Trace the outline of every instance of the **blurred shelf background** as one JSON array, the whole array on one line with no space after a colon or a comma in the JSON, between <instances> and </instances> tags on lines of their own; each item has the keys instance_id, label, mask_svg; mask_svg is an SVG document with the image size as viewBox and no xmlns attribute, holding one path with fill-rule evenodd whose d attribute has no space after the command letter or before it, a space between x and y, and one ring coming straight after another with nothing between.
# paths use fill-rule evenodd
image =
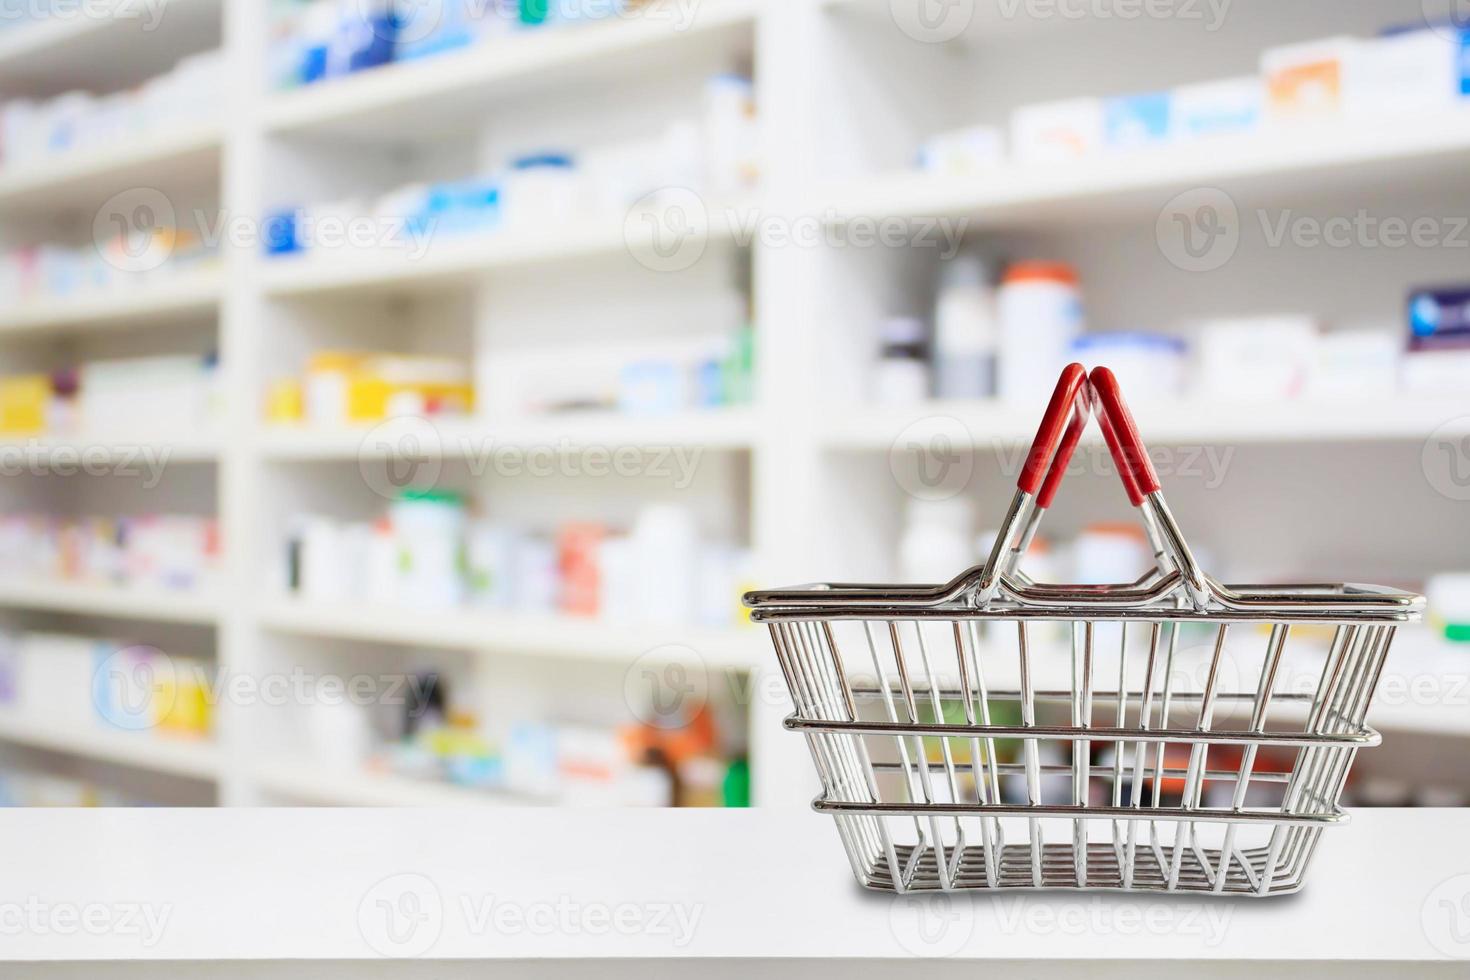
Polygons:
<instances>
[{"instance_id":1,"label":"blurred shelf background","mask_svg":"<svg viewBox=\"0 0 1470 980\"><path fill-rule=\"evenodd\" d=\"M45 246L61 287L23 295L0 276L2 376L96 377L115 385L83 421L1 430L0 672L81 637L94 674L121 655L128 669L80 708L156 686L133 671L166 671L170 724L140 733L81 723L76 712L0 706L0 764L23 801L343 805L509 805L595 801L682 802L806 806L815 790L805 748L779 725L789 706L769 641L736 612L737 592L757 584L900 579L913 498L940 463L974 518L949 556L978 561L1047 394L879 404L870 383L881 324L898 315L932 323L951 249L913 237L938 228L992 264L1042 258L1076 270L1089 331L1163 331L1198 347L1207 321L1285 315L1401 337L1410 289L1468 283L1463 249L1328 248L1272 243L1252 229L1257 215L1429 217L1452 222L1470 198L1470 108L1457 104L1384 118L1343 117L1045 163L1007 160L959 173L918 167L921 147L1036 102L1157 90L1256 72L1263 49L1424 21L1419 0L1371 6L1237 0L1216 30L1190 20L1007 15L987 5L942 38L883 0L741 0L640 4L606 20L502 30L467 47L288 87L282 84L283 23L311 28L308 6L240 0L169 0L153 15L120 0L113 13L0 26L0 92L47 105L76 90L115 96L190 62L199 99L190 116L0 166L0 253ZM1435 443L1470 438L1470 396L1461 391L1353 390L1280 398L1214 397L1189 384L1133 406L1181 523L1221 576L1380 580L1412 587L1463 567L1470 511L1438 474ZM388 602L371 590L370 538L409 500L465 502L458 533L494 552L509 535L541 576L585 575L577 541L613 542L600 602L640 602L639 534L648 534L687 608L654 620L551 599ZM1403 631L1389 673L1438 682L1434 696L1382 700L1369 717L1387 736L1362 762L1379 798L1470 798L1470 653L1422 628ZM543 210L500 225L430 230L421 253L405 253L397 208L407 194L484 192L469 174L533 171L530 198L559 201L569 158L619 176L615 206ZM465 368L474 404L425 422L313 417L312 384L359 352L388 352L386 372L429 362ZM1223 193L1244 217L1232 259L1196 272L1170 261L1155 225L1180 193ZM1092 435L1044 530L1057 557L1092 528L1132 519ZM720 187L698 163L731 136L701 114L748 82L758 121L757 179ZM646 365L708 356L746 330L743 396L701 401ZM323 683L442 683L444 694L363 712L320 704ZM275 215L323 222L375 215L374 240L343 247L280 247ZM707 698L699 748L670 747L650 713L671 690ZM130 408L129 381L89 366L127 357L188 400ZM222 691L281 678L313 686L310 705ZM193 222L162 254L107 246L112 231L147 235ZM343 556L340 591L313 589L327 548ZM627 786L601 786L629 752L642 754ZM873 227L902 229L901 242L854 243ZM177 377L181 358L206 365L203 381ZM650 770L678 752L689 777ZM558 750L572 786L547 784ZM622 405L620 383L658 404ZM103 564L110 585L75 570ZM713 598L688 583L717 577Z\"/></svg>"}]
</instances>

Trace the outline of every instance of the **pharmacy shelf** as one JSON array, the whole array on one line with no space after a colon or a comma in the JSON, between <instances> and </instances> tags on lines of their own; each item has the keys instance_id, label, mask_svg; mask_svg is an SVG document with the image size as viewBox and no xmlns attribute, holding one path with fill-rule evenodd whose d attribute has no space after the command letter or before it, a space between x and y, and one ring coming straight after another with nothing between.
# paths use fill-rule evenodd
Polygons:
<instances>
[{"instance_id":1,"label":"pharmacy shelf","mask_svg":"<svg viewBox=\"0 0 1470 980\"><path fill-rule=\"evenodd\" d=\"M693 7L682 4L655 4L640 15L577 26L552 28L508 36L460 51L418 61L387 66L344 79L310 85L267 100L264 123L269 132L400 140L463 128L464 118L498 101L524 97L535 88L573 90L646 66L671 46L685 54L697 47L723 53L749 33L758 4L755 0L711 0Z\"/></svg>"},{"instance_id":2,"label":"pharmacy shelf","mask_svg":"<svg viewBox=\"0 0 1470 980\"><path fill-rule=\"evenodd\" d=\"M532 805L535 801L511 794L466 788L444 783L369 772L343 773L338 769L286 760L277 760L256 766L254 776L263 790L299 802L339 806L387 807L397 806L442 807Z\"/></svg>"},{"instance_id":3,"label":"pharmacy shelf","mask_svg":"<svg viewBox=\"0 0 1470 980\"><path fill-rule=\"evenodd\" d=\"M1209 444L1342 442L1421 440L1444 427L1441 436L1470 435L1470 414L1463 399L1447 398L1406 398L1345 401L1314 400L1223 403L1203 400L1134 401L1130 406L1146 439L1153 445L1188 442ZM826 448L841 451L890 451L903 437L925 432L959 432L954 423L968 432L973 446L1026 444L1034 437L1039 419L1034 407L1015 407L997 403L936 401L906 409L864 410L831 417L822 429ZM1083 439L1092 444L1101 444L1100 432L1091 425Z\"/></svg>"},{"instance_id":4,"label":"pharmacy shelf","mask_svg":"<svg viewBox=\"0 0 1470 980\"><path fill-rule=\"evenodd\" d=\"M141 469L156 465L212 463L220 457L220 437L204 430L171 435L161 432L151 432L144 438L133 438L126 434L98 431L66 436L39 435L30 437L13 435L0 437L0 456L12 465L34 465L39 468L58 471L83 469L87 466L113 464Z\"/></svg>"},{"instance_id":5,"label":"pharmacy shelf","mask_svg":"<svg viewBox=\"0 0 1470 980\"><path fill-rule=\"evenodd\" d=\"M220 756L217 747L205 740L172 739L156 733L105 728L99 720L95 729L60 725L44 719L7 710L0 712L0 740L29 747L95 759L135 768L204 780L215 780L220 772Z\"/></svg>"},{"instance_id":6,"label":"pharmacy shelf","mask_svg":"<svg viewBox=\"0 0 1470 980\"><path fill-rule=\"evenodd\" d=\"M221 36L222 0L166 0L144 3L134 0L88 0L84 3L55 4L58 13L29 25L12 26L0 32L0 90L10 94L54 94L83 87L103 91L134 85L154 74L165 71L184 55L219 45Z\"/></svg>"},{"instance_id":7,"label":"pharmacy shelf","mask_svg":"<svg viewBox=\"0 0 1470 980\"><path fill-rule=\"evenodd\" d=\"M595 620L523 615L494 611L396 609L382 605L313 603L280 598L261 609L260 622L265 628L288 634L442 649L501 652L576 660L630 664L651 651L660 651L655 659L693 663L716 668L748 668L760 663L764 653L762 632L754 629L716 630L677 626L623 626Z\"/></svg>"},{"instance_id":8,"label":"pharmacy shelf","mask_svg":"<svg viewBox=\"0 0 1470 980\"><path fill-rule=\"evenodd\" d=\"M620 216L603 220L584 220L570 227L560 226L538 231L505 230L463 237L431 240L421 255L401 248L345 248L263 260L262 279L265 294L276 297L317 297L335 299L343 296L438 292L447 284L474 283L493 273L585 259L600 258L624 261L630 269L658 268L656 261L642 266L638 260L653 254L656 244L648 224ZM736 241L742 224L741 217L755 204L744 202L707 209L708 221L704 247Z\"/></svg>"},{"instance_id":9,"label":"pharmacy shelf","mask_svg":"<svg viewBox=\"0 0 1470 980\"><path fill-rule=\"evenodd\" d=\"M191 592L98 585L72 582L29 579L25 581L0 581L0 608L46 611L91 616L180 624L213 625L219 620L220 607L214 597Z\"/></svg>"},{"instance_id":10,"label":"pharmacy shelf","mask_svg":"<svg viewBox=\"0 0 1470 980\"><path fill-rule=\"evenodd\" d=\"M1154 221L1160 208L1176 193L1202 187L1218 187L1241 204L1289 200L1299 204L1349 190L1363 194L1438 186L1460 192L1470 185L1470 110L1470 106L1438 113L1362 122L1335 122L1286 130L1267 129L1254 135L1202 140L1186 144L1097 155L1076 163L1044 165L1003 165L986 174L955 178L917 172L835 181L813 193L837 223L854 218L902 217L918 219L954 216L969 218L971 228L1001 228L1126 219Z\"/></svg>"},{"instance_id":11,"label":"pharmacy shelf","mask_svg":"<svg viewBox=\"0 0 1470 980\"><path fill-rule=\"evenodd\" d=\"M217 315L223 289L223 277L219 268L213 267L172 274L149 282L66 298L34 301L0 310L0 337L68 333L170 324Z\"/></svg>"},{"instance_id":12,"label":"pharmacy shelf","mask_svg":"<svg viewBox=\"0 0 1470 980\"><path fill-rule=\"evenodd\" d=\"M758 433L757 415L749 409L721 409L667 416L636 417L610 412L583 412L486 422L458 419L389 421L373 427L322 429L276 426L260 429L254 439L266 458L281 461L341 461L398 458L481 460L500 450L544 450L573 453L595 448L660 450L667 448L690 448L723 451L747 450L754 446Z\"/></svg>"},{"instance_id":13,"label":"pharmacy shelf","mask_svg":"<svg viewBox=\"0 0 1470 980\"><path fill-rule=\"evenodd\" d=\"M113 195L141 188L165 192L172 187L210 185L218 180L224 131L217 121L159 132L118 146L76 150L19 167L0 170L0 211L13 212L91 211L101 206ZM188 225L183 214L174 216L180 225ZM160 225L166 216L158 216Z\"/></svg>"}]
</instances>

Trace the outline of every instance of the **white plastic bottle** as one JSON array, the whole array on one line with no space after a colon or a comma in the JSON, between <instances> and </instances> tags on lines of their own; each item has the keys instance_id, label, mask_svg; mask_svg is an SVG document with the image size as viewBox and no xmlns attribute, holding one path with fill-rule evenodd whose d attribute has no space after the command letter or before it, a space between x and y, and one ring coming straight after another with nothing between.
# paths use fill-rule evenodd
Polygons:
<instances>
[{"instance_id":1,"label":"white plastic bottle","mask_svg":"<svg viewBox=\"0 0 1470 980\"><path fill-rule=\"evenodd\" d=\"M977 255L961 254L943 265L936 311L935 350L935 384L937 397L947 399L978 399L994 397L995 392L997 329L995 318L995 302L986 265Z\"/></svg>"},{"instance_id":2,"label":"white plastic bottle","mask_svg":"<svg viewBox=\"0 0 1470 980\"><path fill-rule=\"evenodd\" d=\"M879 357L874 367L873 382L873 398L878 405L899 406L917 404L928 398L930 391L930 372L927 360L927 342L925 327L922 321L911 317L894 317L885 321L881 329Z\"/></svg>"},{"instance_id":3,"label":"white plastic bottle","mask_svg":"<svg viewBox=\"0 0 1470 980\"><path fill-rule=\"evenodd\" d=\"M1007 269L998 293L997 305L1000 330L999 396L1007 401L1043 404L1068 360L1072 343L1083 330L1083 315L1077 273L1065 263L1028 261L1014 264Z\"/></svg>"}]
</instances>

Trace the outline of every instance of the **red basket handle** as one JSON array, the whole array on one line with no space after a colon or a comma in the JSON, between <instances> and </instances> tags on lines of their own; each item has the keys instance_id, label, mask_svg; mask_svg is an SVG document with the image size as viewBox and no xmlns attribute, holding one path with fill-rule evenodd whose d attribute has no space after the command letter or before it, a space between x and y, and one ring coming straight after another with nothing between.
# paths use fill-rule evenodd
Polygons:
<instances>
[{"instance_id":1,"label":"red basket handle","mask_svg":"<svg viewBox=\"0 0 1470 980\"><path fill-rule=\"evenodd\" d=\"M1141 504L1146 496L1160 491L1161 485L1135 421L1124 401L1115 375L1107 367L1095 367L1090 375L1091 388L1096 398L1097 413L1108 446L1130 499L1135 507Z\"/></svg>"},{"instance_id":2,"label":"red basket handle","mask_svg":"<svg viewBox=\"0 0 1470 980\"><path fill-rule=\"evenodd\" d=\"M1085 424L1085 417L1074 418L1073 408L1087 383L1087 373L1082 365L1074 362L1063 369L1042 421L1033 440L1017 484L1019 490L1034 496L1042 491L1043 483L1060 483L1060 473L1064 472ZM1054 496L1054 484L1051 489Z\"/></svg>"},{"instance_id":3,"label":"red basket handle","mask_svg":"<svg viewBox=\"0 0 1470 980\"><path fill-rule=\"evenodd\" d=\"M1038 508L1047 509L1053 501L1086 424L1089 404L1097 418L1129 499L1136 508L1150 494L1159 491L1161 486L1136 424L1123 399L1115 375L1105 367L1095 368L1089 376L1081 364L1072 363L1063 370L1031 447L1017 483L1018 490L1035 496Z\"/></svg>"}]
</instances>

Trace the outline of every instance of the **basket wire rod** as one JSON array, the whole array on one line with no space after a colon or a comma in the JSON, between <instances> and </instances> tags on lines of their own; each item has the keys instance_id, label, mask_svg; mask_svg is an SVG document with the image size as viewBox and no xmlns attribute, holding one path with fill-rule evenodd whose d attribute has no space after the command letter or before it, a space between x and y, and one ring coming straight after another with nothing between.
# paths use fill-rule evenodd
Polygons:
<instances>
[{"instance_id":1,"label":"basket wire rod","mask_svg":"<svg viewBox=\"0 0 1470 980\"><path fill-rule=\"evenodd\" d=\"M1380 676L1396 631L1390 627L1370 627L1364 631L1369 635L1362 645L1375 648L1378 666L1373 675L1373 680L1363 693L1361 706L1352 717L1365 720L1367 707ZM1330 793L1333 802L1339 799L1356 754L1355 750L1338 753L1334 776L1324 791ZM1314 834L1303 858L1303 863L1309 859L1320 836ZM1351 719L1344 719L1339 723L1346 725L1351 723Z\"/></svg>"},{"instance_id":2,"label":"basket wire rod","mask_svg":"<svg viewBox=\"0 0 1470 980\"><path fill-rule=\"evenodd\" d=\"M873 630L873 625L870 621L863 623L864 631L876 677L882 690L884 707L890 721L898 723L897 709L890 685L883 681L885 674L880 662ZM917 773L910 758L907 742L901 738L895 738L895 742L900 758L910 802L915 801L921 796ZM916 834L921 839L923 832L919 817L913 817ZM894 869L895 876L899 877L897 857L890 854L890 867Z\"/></svg>"},{"instance_id":3,"label":"basket wire rod","mask_svg":"<svg viewBox=\"0 0 1470 980\"><path fill-rule=\"evenodd\" d=\"M998 590L1001 576L1006 569L1009 554L1015 547L1025 527L1030 523L1034 497L1023 490L1017 490L1000 525L1002 533L998 535L973 595L972 602L976 607L983 607L992 599Z\"/></svg>"},{"instance_id":4,"label":"basket wire rod","mask_svg":"<svg viewBox=\"0 0 1470 980\"><path fill-rule=\"evenodd\" d=\"M975 704L970 693L973 689L964 636L960 623L956 621L952 625L957 664L960 676L963 708L967 723L973 726L977 720ZM988 804L988 796L984 773L981 740L972 734L970 741L971 745L971 774L975 787L976 802L982 805ZM995 887L997 869L995 865L994 843L990 828L990 822L981 817L980 823L984 871L988 887Z\"/></svg>"},{"instance_id":5,"label":"basket wire rod","mask_svg":"<svg viewBox=\"0 0 1470 980\"><path fill-rule=\"evenodd\" d=\"M940 692L942 687L933 667L925 632L919 623L915 621L914 626L919 648L921 662L925 672L931 705L936 721L942 723L946 721ZM942 736L939 741L950 795L951 802L963 802L959 788L950 737ZM955 818L955 847L952 867L946 870L946 878L953 883L957 879L964 848L964 835L961 820ZM943 861L943 852L936 852L936 857Z\"/></svg>"},{"instance_id":6,"label":"basket wire rod","mask_svg":"<svg viewBox=\"0 0 1470 980\"><path fill-rule=\"evenodd\" d=\"M1171 623L1163 668L1164 680L1159 720L1160 727L1168 730L1173 686L1173 665L1177 649L1180 623L1176 622ZM1162 789L1166 742L1156 742L1155 762L1152 789L1152 806L1156 809L1162 805ZM1150 840L1159 868L1163 868L1166 864L1159 837L1157 822L1150 821ZM1174 832L1180 832L1177 826Z\"/></svg>"},{"instance_id":7,"label":"basket wire rod","mask_svg":"<svg viewBox=\"0 0 1470 980\"><path fill-rule=\"evenodd\" d=\"M976 706L982 726L989 727L992 723L988 686L984 674L984 658L980 655L981 644L978 623L972 619L966 623L970 646L970 655L976 683ZM989 797L997 804L1001 802L998 759L995 739L988 737L984 739L986 752L985 759L989 765ZM1004 830L998 818L991 823L996 850L995 855L996 870L999 871L999 857L1004 848Z\"/></svg>"},{"instance_id":8,"label":"basket wire rod","mask_svg":"<svg viewBox=\"0 0 1470 980\"><path fill-rule=\"evenodd\" d=\"M832 698L823 698L804 623L796 623L789 627L788 642L794 653L793 663L797 665L813 713L820 717L829 717L837 714ZM840 740L828 737L819 740L818 745L821 751L818 761L818 767L831 794L840 799L852 799L857 795L849 790L850 780L843 764L840 748ZM870 852L858 836L864 836L858 823L838 821L838 831L855 871L864 876L867 872L864 855Z\"/></svg>"},{"instance_id":9,"label":"basket wire rod","mask_svg":"<svg viewBox=\"0 0 1470 980\"><path fill-rule=\"evenodd\" d=\"M1116 709L1115 728L1120 730L1125 727L1128 690L1126 681L1128 637L1129 624L1125 621L1120 628L1118 685L1116 691ZM1123 742L1113 741L1113 754L1112 805L1115 809L1122 807L1122 756ZM1123 857L1120 824L1113 820L1112 827L1113 844L1117 863L1121 869L1123 863Z\"/></svg>"},{"instance_id":10,"label":"basket wire rod","mask_svg":"<svg viewBox=\"0 0 1470 980\"><path fill-rule=\"evenodd\" d=\"M1213 653L1202 695L1196 728L1199 733L1208 732L1212 726L1221 661L1228 630L1228 624L1221 624L1218 629ZM1186 809L1198 809L1207 767L1208 744L1196 743L1192 745L1181 806ZM1171 860L1167 886L1169 890L1177 889L1182 866L1183 846L1186 834L1191 843L1196 840L1197 828L1194 822L1178 828ZM1200 861L1207 875L1211 874L1208 862Z\"/></svg>"},{"instance_id":11,"label":"basket wire rod","mask_svg":"<svg viewBox=\"0 0 1470 980\"><path fill-rule=\"evenodd\" d=\"M1298 751L1283 800L1283 812L1292 813L1322 809L1324 802L1314 793L1323 754L1316 746ZM1329 693L1336 683L1347 648L1345 642L1353 626L1339 626L1334 633L1313 699L1305 730L1309 732L1320 732L1325 707ZM1295 825L1284 830L1274 831L1268 850L1273 856L1279 846L1284 845L1284 866L1293 867L1303 836ZM1268 862L1267 891L1274 876L1274 864Z\"/></svg>"},{"instance_id":12,"label":"basket wire rod","mask_svg":"<svg viewBox=\"0 0 1470 980\"><path fill-rule=\"evenodd\" d=\"M1182 580L1185 590L1196 609L1201 610L1208 608L1212 597L1212 591L1208 579L1194 557L1160 491L1155 491L1146 495L1143 509L1151 511L1150 516L1144 519L1145 527L1156 530Z\"/></svg>"},{"instance_id":13,"label":"basket wire rod","mask_svg":"<svg viewBox=\"0 0 1470 980\"><path fill-rule=\"evenodd\" d=\"M1020 681L1022 698L1022 726L1034 728L1036 721L1034 691L1030 667L1030 654L1027 625L1024 621L1017 622ZM1027 799L1030 806L1039 806L1041 802L1038 748L1036 738L1027 738L1024 742ZM1030 858L1032 882L1035 887L1042 887L1042 858L1043 844L1040 821L1032 817L1029 821Z\"/></svg>"},{"instance_id":14,"label":"basket wire rod","mask_svg":"<svg viewBox=\"0 0 1470 980\"><path fill-rule=\"evenodd\" d=\"M1343 637L1340 654L1333 668L1333 677L1315 721L1319 730L1329 732L1346 728L1350 722L1341 708L1358 672L1357 665L1376 643L1375 629L1350 625L1342 629ZM1340 752L1326 752L1319 749L1305 780L1305 792L1317 811L1333 807L1341 791L1340 784L1334 789L1339 764L1345 762L1350 765L1354 755ZM1295 874L1299 873L1315 849L1317 835L1300 835L1288 860Z\"/></svg>"},{"instance_id":15,"label":"basket wire rod","mask_svg":"<svg viewBox=\"0 0 1470 980\"><path fill-rule=\"evenodd\" d=\"M1331 705L1341 702L1355 668L1345 666L1350 659L1354 661L1374 643L1373 628L1351 625L1344 629L1345 635L1332 689L1324 701L1318 722L1320 730L1329 732L1347 726L1347 719ZM1330 753L1320 752L1309 777L1309 791L1319 810L1335 805L1341 786L1334 789L1335 775L1339 762L1345 761L1350 765L1353 756L1338 752ZM1294 869L1297 874L1309 863L1316 848L1320 835L1302 835L1300 848L1294 858Z\"/></svg>"},{"instance_id":16,"label":"basket wire rod","mask_svg":"<svg viewBox=\"0 0 1470 980\"><path fill-rule=\"evenodd\" d=\"M772 623L773 643L798 709L804 714L820 717L821 713L808 682L808 678L797 662L797 653L792 634L793 627L784 623ZM808 733L807 741L814 765L823 783L829 790L837 784L834 771L827 758L830 749L826 737ZM867 871L861 860L849 827L842 821L837 821L839 835L855 874L860 878L866 877Z\"/></svg>"},{"instance_id":17,"label":"basket wire rod","mask_svg":"<svg viewBox=\"0 0 1470 980\"><path fill-rule=\"evenodd\" d=\"M1160 623L1151 623L1150 627L1149 650L1139 715L1139 732L1149 731L1154 697L1155 677L1161 632ZM1135 809L1141 808L1148 744L1137 740L1133 743L1134 761L1130 792L1130 806ZM1127 823L1126 857L1123 870L1124 888L1131 888L1135 871L1136 848L1138 829L1138 821L1130 819ZM1120 752L1127 743L1119 743Z\"/></svg>"},{"instance_id":18,"label":"basket wire rod","mask_svg":"<svg viewBox=\"0 0 1470 980\"><path fill-rule=\"evenodd\" d=\"M822 629L843 693L849 718L858 721L856 708L846 676L840 652L829 621L822 621ZM865 777L870 800L876 802L882 799L876 776L865 740L862 736L856 736L851 740L857 754L861 773ZM889 866L896 880L900 877L898 869L897 852L886 821L876 817L873 826L881 842L881 846L889 861ZM903 891L902 882L895 881L896 890Z\"/></svg>"},{"instance_id":19,"label":"basket wire rod","mask_svg":"<svg viewBox=\"0 0 1470 980\"><path fill-rule=\"evenodd\" d=\"M1094 635L1094 624L1091 620L1073 624L1072 705L1074 727L1090 727L1092 708L1092 659ZM1091 741L1073 742L1073 803L1079 806L1087 805L1090 786L1090 763ZM1078 888L1086 888L1088 873L1088 820L1077 818L1074 822L1074 857ZM1078 644L1079 638L1081 647L1080 674L1078 668Z\"/></svg>"},{"instance_id":20,"label":"basket wire rod","mask_svg":"<svg viewBox=\"0 0 1470 980\"><path fill-rule=\"evenodd\" d=\"M888 625L904 701L911 718L917 723L918 710L904 655L902 642L896 622L890 621ZM936 800L927 765L921 764L928 761L922 736L914 735L912 744L915 759L920 763L916 768L925 804L934 804ZM943 838L938 815L930 815L929 820L937 866L943 870L945 864L943 853ZM948 891L951 884L941 870L941 886ZM923 837L921 833L920 842L914 853L923 853Z\"/></svg>"},{"instance_id":21,"label":"basket wire rod","mask_svg":"<svg viewBox=\"0 0 1470 980\"><path fill-rule=\"evenodd\" d=\"M1258 733L1264 730L1265 719L1282 653L1289 630L1289 624L1274 624L1268 643L1268 652L1263 666L1250 721L1250 731ZM1254 742L1245 747L1232 800L1232 809L1238 811L1243 808L1258 747ZM1219 875L1215 884L1215 892L1222 892L1227 879L1231 861L1234 854L1235 824L1226 828L1224 844L1221 851ZM1242 855L1240 862L1242 870L1249 879L1253 879L1251 865Z\"/></svg>"},{"instance_id":22,"label":"basket wire rod","mask_svg":"<svg viewBox=\"0 0 1470 980\"><path fill-rule=\"evenodd\" d=\"M799 623L794 631L801 656L798 660L809 673L811 688L818 703L829 717L843 715L845 704L835 686L835 678L831 671L823 669L829 658L821 655L821 640L813 623ZM867 782L860 773L861 768L853 754L852 743L857 740L840 737L825 740L831 762L835 785L839 788L839 799L858 801ZM852 860L857 863L881 847L881 842L871 823L853 823L844 839L856 850ZM826 696L822 697L823 686Z\"/></svg>"}]
</instances>

